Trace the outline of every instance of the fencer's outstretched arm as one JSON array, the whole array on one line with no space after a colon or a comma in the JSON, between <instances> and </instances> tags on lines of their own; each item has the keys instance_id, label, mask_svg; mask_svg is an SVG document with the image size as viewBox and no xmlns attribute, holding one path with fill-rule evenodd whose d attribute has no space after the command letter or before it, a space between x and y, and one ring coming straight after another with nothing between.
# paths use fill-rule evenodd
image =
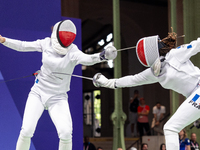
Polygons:
<instances>
[{"instance_id":1,"label":"fencer's outstretched arm","mask_svg":"<svg viewBox=\"0 0 200 150\"><path fill-rule=\"evenodd\" d=\"M36 51L42 52L42 47L40 42L43 40L39 40L31 42L27 42L13 39L7 38L5 38L1 36L0 38L0 42L5 46L17 51L23 52L27 52Z\"/></svg>"},{"instance_id":2,"label":"fencer's outstretched arm","mask_svg":"<svg viewBox=\"0 0 200 150\"><path fill-rule=\"evenodd\" d=\"M191 57L195 55L200 52L200 38L197 38L199 39L193 41L188 44L187 44L177 47L177 49L173 51L174 54L173 55L182 63L183 63L190 59L190 57Z\"/></svg>"},{"instance_id":3,"label":"fencer's outstretched arm","mask_svg":"<svg viewBox=\"0 0 200 150\"><path fill-rule=\"evenodd\" d=\"M126 76L121 78L115 79L108 79L104 76L101 73L101 75L96 74L93 79L94 85L98 87L102 87L111 88L113 89L116 88L133 87L143 85L150 84L158 82L157 77L153 75L153 74L150 68L149 68L138 74Z\"/></svg>"},{"instance_id":4,"label":"fencer's outstretched arm","mask_svg":"<svg viewBox=\"0 0 200 150\"><path fill-rule=\"evenodd\" d=\"M116 80L116 86L117 88L132 87L143 85L150 84L158 82L157 78L153 73L151 69L152 68L149 68L139 73L134 75L130 75L128 76L122 77Z\"/></svg>"},{"instance_id":5,"label":"fencer's outstretched arm","mask_svg":"<svg viewBox=\"0 0 200 150\"><path fill-rule=\"evenodd\" d=\"M95 54L92 54L90 55L82 53L81 56L80 54L78 59L77 57L77 64L80 64L88 66L93 65L97 63L101 62L99 55L99 53Z\"/></svg>"},{"instance_id":6,"label":"fencer's outstretched arm","mask_svg":"<svg viewBox=\"0 0 200 150\"><path fill-rule=\"evenodd\" d=\"M77 55L73 55L76 57L74 58L77 62L77 64L87 65L87 66L96 64L97 63L104 61L111 60L115 59L117 55L117 52L115 47L114 46L110 46L103 51L104 52L93 54L86 54L80 51L76 52L79 54Z\"/></svg>"}]
</instances>

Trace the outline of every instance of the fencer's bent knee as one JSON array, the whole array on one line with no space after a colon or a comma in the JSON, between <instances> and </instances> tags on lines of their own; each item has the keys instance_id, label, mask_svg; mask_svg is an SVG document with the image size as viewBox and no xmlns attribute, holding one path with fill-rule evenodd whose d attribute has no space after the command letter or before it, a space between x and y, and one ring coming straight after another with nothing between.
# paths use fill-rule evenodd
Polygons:
<instances>
[{"instance_id":1,"label":"fencer's bent knee","mask_svg":"<svg viewBox=\"0 0 200 150\"><path fill-rule=\"evenodd\" d=\"M70 140L72 137L72 130L68 129L63 129L64 130L60 130L58 133L59 138L63 140Z\"/></svg>"},{"instance_id":2,"label":"fencer's bent knee","mask_svg":"<svg viewBox=\"0 0 200 150\"><path fill-rule=\"evenodd\" d=\"M31 137L29 138L33 137L34 132L35 130L31 128L22 128L20 132L20 134L24 137Z\"/></svg>"},{"instance_id":3,"label":"fencer's bent knee","mask_svg":"<svg viewBox=\"0 0 200 150\"><path fill-rule=\"evenodd\" d=\"M163 128L165 137L167 135L177 134L178 132L173 129L168 123L166 123Z\"/></svg>"},{"instance_id":4,"label":"fencer's bent knee","mask_svg":"<svg viewBox=\"0 0 200 150\"><path fill-rule=\"evenodd\" d=\"M165 136L170 135L174 135L179 134L177 132L166 129L164 129L164 134Z\"/></svg>"}]
</instances>

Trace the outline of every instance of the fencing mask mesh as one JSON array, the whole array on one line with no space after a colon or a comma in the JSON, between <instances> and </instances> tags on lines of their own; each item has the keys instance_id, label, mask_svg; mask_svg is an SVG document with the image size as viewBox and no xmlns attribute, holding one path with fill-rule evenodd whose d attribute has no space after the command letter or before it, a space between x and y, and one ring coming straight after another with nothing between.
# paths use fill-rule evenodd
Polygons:
<instances>
[{"instance_id":1,"label":"fencing mask mesh","mask_svg":"<svg viewBox=\"0 0 200 150\"><path fill-rule=\"evenodd\" d=\"M158 36L156 35L157 36L152 36L143 38L138 41L136 47L136 53L139 60L141 64L147 67L151 67L153 65L157 58L159 58L158 43Z\"/></svg>"},{"instance_id":2,"label":"fencing mask mesh","mask_svg":"<svg viewBox=\"0 0 200 150\"><path fill-rule=\"evenodd\" d=\"M59 42L62 47L68 47L74 40L76 36L76 28L74 24L69 20L65 20L61 22L60 22L57 29L57 38Z\"/></svg>"},{"instance_id":3,"label":"fencing mask mesh","mask_svg":"<svg viewBox=\"0 0 200 150\"><path fill-rule=\"evenodd\" d=\"M54 25L53 30L51 37L52 46L55 51L59 54L64 55L69 51L72 46L71 46L76 36L76 28L73 22L69 20L66 20L59 22Z\"/></svg>"}]
</instances>

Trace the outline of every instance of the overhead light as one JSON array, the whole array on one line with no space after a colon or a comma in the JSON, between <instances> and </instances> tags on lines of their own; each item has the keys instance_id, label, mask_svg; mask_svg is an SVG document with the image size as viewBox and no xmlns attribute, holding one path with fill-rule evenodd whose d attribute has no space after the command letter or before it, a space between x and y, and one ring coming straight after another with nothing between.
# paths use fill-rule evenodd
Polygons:
<instances>
[{"instance_id":1,"label":"overhead light","mask_svg":"<svg viewBox=\"0 0 200 150\"><path fill-rule=\"evenodd\" d=\"M104 40L103 39L99 41L98 44L101 46L105 44Z\"/></svg>"},{"instance_id":2,"label":"overhead light","mask_svg":"<svg viewBox=\"0 0 200 150\"><path fill-rule=\"evenodd\" d=\"M111 33L108 35L107 36L106 40L107 42L111 41L112 37L113 39L113 34Z\"/></svg>"}]
</instances>

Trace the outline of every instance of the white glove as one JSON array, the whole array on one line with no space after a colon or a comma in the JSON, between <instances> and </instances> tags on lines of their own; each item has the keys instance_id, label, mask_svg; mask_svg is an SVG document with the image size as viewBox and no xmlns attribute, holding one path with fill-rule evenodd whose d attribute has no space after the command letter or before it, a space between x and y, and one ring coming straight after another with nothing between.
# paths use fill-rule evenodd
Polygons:
<instances>
[{"instance_id":1,"label":"white glove","mask_svg":"<svg viewBox=\"0 0 200 150\"><path fill-rule=\"evenodd\" d=\"M95 87L104 87L114 89L116 89L115 84L115 80L117 79L108 79L103 75L100 73L98 73L94 75L93 79L93 83Z\"/></svg>"},{"instance_id":2,"label":"white glove","mask_svg":"<svg viewBox=\"0 0 200 150\"><path fill-rule=\"evenodd\" d=\"M108 46L105 50L100 53L100 59L103 60L111 60L115 59L117 55L117 51L115 47L113 46Z\"/></svg>"}]
</instances>

